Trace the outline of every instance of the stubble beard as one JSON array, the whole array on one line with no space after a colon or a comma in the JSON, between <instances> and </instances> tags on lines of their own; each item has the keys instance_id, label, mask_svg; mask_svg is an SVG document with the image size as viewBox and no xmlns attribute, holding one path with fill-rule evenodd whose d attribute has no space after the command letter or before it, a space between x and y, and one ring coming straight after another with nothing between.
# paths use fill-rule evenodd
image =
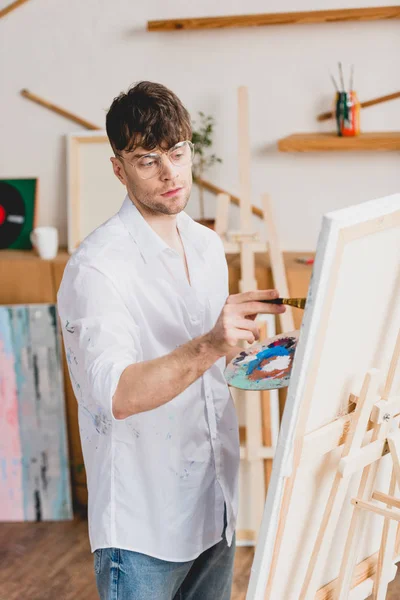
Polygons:
<instances>
[{"instance_id":1,"label":"stubble beard","mask_svg":"<svg viewBox=\"0 0 400 600\"><path fill-rule=\"evenodd\" d=\"M171 215L176 215L183 211L187 206L190 196L192 184L187 185L184 186L185 192L179 200L174 199L177 197L166 198L164 203L159 201L154 197L160 194L141 191L134 182L130 182L129 190L131 194L142 209L154 215L160 214Z\"/></svg>"}]
</instances>

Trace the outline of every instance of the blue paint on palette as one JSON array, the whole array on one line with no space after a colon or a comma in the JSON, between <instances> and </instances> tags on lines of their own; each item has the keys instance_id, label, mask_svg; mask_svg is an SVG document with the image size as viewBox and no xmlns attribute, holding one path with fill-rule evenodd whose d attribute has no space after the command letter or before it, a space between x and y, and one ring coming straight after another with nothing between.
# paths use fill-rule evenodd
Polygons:
<instances>
[{"instance_id":1,"label":"blue paint on palette","mask_svg":"<svg viewBox=\"0 0 400 600\"><path fill-rule=\"evenodd\" d=\"M279 335L251 346L234 358L225 370L225 377L228 384L239 389L252 390L265 390L285 387L289 384L299 332L294 331L289 333Z\"/></svg>"}]
</instances>

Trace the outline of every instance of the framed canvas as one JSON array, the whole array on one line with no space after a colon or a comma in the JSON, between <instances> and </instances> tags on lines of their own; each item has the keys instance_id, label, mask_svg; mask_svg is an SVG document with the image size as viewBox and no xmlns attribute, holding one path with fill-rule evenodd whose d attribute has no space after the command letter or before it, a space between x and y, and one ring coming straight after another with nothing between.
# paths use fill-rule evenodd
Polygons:
<instances>
[{"instance_id":1,"label":"framed canvas","mask_svg":"<svg viewBox=\"0 0 400 600\"><path fill-rule=\"evenodd\" d=\"M67 135L67 194L68 216L68 250L71 254L84 238L119 211L126 194L125 188L114 175L110 159L113 153L105 131L92 131Z\"/></svg>"},{"instance_id":2,"label":"framed canvas","mask_svg":"<svg viewBox=\"0 0 400 600\"><path fill-rule=\"evenodd\" d=\"M335 596L344 556L355 565L354 577L351 581L351 599L363 600L371 594L374 583L371 575L378 567L378 552L381 548L383 517L370 512L363 528L359 530L351 555L344 554L357 510L352 502L364 480L365 468L351 474L344 493L335 496L335 504L330 504L342 463L341 458L350 436L358 409L351 413L351 402L362 398L366 377L374 378L378 390L372 401L383 398L389 387L395 395L400 391L399 371L392 359L399 352L400 300L400 193L330 213L324 216L318 243L316 258L280 432L274 464L246 600L283 600L349 598L348 594ZM380 453L376 476L378 489L388 494L391 468L390 457ZM397 432L399 418L388 414L391 427ZM321 530L324 540L315 554L314 549ZM395 571L388 569L387 578L393 577ZM388 560L393 567L393 549ZM315 567L310 578L310 563Z\"/></svg>"},{"instance_id":3,"label":"framed canvas","mask_svg":"<svg viewBox=\"0 0 400 600\"><path fill-rule=\"evenodd\" d=\"M36 225L37 215L38 191L38 180L35 178L10 178L10 179L0 179L0 249L31 249L30 233Z\"/></svg>"},{"instance_id":4,"label":"framed canvas","mask_svg":"<svg viewBox=\"0 0 400 600\"><path fill-rule=\"evenodd\" d=\"M72 519L72 512L63 379L60 338L56 309L54 304L0 306L0 463L1 467L0 488L0 521L35 521Z\"/></svg>"}]
</instances>

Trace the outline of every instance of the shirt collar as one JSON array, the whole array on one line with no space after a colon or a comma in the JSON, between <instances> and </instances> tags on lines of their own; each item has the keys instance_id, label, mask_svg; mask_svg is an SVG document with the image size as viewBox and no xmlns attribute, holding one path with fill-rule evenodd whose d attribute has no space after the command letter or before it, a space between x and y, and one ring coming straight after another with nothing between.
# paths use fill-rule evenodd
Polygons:
<instances>
[{"instance_id":1,"label":"shirt collar","mask_svg":"<svg viewBox=\"0 0 400 600\"><path fill-rule=\"evenodd\" d=\"M119 212L119 216L133 238L145 260L153 258L163 251L170 249L168 245L150 226L127 195ZM192 218L184 212L177 214L177 225L180 233L185 239L185 241L193 245L199 254L203 254L209 242L209 237L200 225L194 222Z\"/></svg>"}]
</instances>

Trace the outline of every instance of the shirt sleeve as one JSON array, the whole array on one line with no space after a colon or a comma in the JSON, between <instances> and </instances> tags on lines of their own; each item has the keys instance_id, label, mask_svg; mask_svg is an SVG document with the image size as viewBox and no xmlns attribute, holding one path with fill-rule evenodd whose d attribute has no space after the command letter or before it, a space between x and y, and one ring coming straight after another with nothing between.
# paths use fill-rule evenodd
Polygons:
<instances>
[{"instance_id":1,"label":"shirt sleeve","mask_svg":"<svg viewBox=\"0 0 400 600\"><path fill-rule=\"evenodd\" d=\"M142 354L140 344L139 329L132 315L119 292L108 276L93 266L67 266L57 297L57 303L69 372L72 384L77 401L90 411L100 409L105 410L113 420L112 399L123 371L131 364L140 361Z\"/></svg>"}]
</instances>

